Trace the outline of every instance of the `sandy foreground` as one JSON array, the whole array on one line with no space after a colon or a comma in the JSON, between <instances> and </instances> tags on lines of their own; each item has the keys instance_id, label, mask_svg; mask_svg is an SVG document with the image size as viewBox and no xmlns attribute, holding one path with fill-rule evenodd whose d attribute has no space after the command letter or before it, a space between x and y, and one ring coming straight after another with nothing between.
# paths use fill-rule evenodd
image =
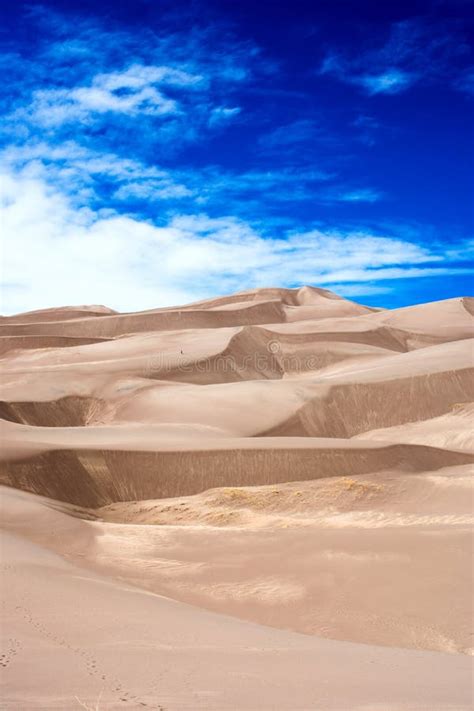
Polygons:
<instances>
[{"instance_id":1,"label":"sandy foreground","mask_svg":"<svg viewBox=\"0 0 474 711\"><path fill-rule=\"evenodd\" d=\"M53 309L0 318L0 385L2 545L2 709L101 709L317 710L472 709L472 567L474 362L472 300L462 298L390 311L370 309L318 288L262 289L176 308L121 315L100 306Z\"/></svg>"}]
</instances>

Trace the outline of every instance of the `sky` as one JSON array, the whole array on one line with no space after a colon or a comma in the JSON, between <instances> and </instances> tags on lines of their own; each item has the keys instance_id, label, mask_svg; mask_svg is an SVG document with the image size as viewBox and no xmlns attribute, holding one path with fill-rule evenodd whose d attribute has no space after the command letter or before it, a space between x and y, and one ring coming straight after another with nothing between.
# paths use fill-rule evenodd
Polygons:
<instances>
[{"instance_id":1,"label":"sky","mask_svg":"<svg viewBox=\"0 0 474 711\"><path fill-rule=\"evenodd\" d=\"M0 114L0 174L2 314L70 304L103 304L122 311L156 308L257 287L319 285L368 305L391 308L472 293L474 73L472 51L474 3L466 0L399 1L269 0L71 0L36 3L2 3L0 23Z\"/></svg>"}]
</instances>

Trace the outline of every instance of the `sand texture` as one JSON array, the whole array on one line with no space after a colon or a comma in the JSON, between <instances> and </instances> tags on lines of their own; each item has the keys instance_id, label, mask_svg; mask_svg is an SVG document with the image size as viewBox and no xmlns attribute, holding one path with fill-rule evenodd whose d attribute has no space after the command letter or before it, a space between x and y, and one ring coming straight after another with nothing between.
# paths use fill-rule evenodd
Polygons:
<instances>
[{"instance_id":1,"label":"sand texture","mask_svg":"<svg viewBox=\"0 0 474 711\"><path fill-rule=\"evenodd\" d=\"M472 709L473 517L474 396L473 299L461 298L391 310L371 309L316 287L259 289L178 307L123 314L99 305L57 308L0 318L0 473L2 516L2 709L214 711L458 711Z\"/></svg>"}]
</instances>

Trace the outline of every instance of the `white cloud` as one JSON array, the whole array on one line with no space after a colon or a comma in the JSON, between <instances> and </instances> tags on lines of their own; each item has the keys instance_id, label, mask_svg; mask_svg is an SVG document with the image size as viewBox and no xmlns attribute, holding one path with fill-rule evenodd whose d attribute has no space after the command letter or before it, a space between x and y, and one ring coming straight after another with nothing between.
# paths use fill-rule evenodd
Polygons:
<instances>
[{"instance_id":1,"label":"white cloud","mask_svg":"<svg viewBox=\"0 0 474 711\"><path fill-rule=\"evenodd\" d=\"M175 200L192 196L193 192L184 185L175 183L172 179L164 178L156 180L147 180L143 182L133 182L124 184L114 192L113 196L115 200L125 200L134 199L145 200L148 202L153 202L159 200Z\"/></svg>"},{"instance_id":2,"label":"white cloud","mask_svg":"<svg viewBox=\"0 0 474 711\"><path fill-rule=\"evenodd\" d=\"M362 87L369 95L384 94L395 94L405 90L419 78L415 72L393 67L385 67L375 72L365 70L363 58L359 58L359 62L349 62L338 55L330 54L324 60L320 70L320 74L332 75L344 82Z\"/></svg>"},{"instance_id":3,"label":"white cloud","mask_svg":"<svg viewBox=\"0 0 474 711\"><path fill-rule=\"evenodd\" d=\"M221 123L225 123L236 116L241 113L241 107L217 107L212 110L209 120L209 123L211 126L216 125Z\"/></svg>"},{"instance_id":4,"label":"white cloud","mask_svg":"<svg viewBox=\"0 0 474 711\"><path fill-rule=\"evenodd\" d=\"M159 26L136 26L127 29L93 14L55 12L50 7L29 7L24 19L35 39L28 53L0 53L0 60L9 89L4 91L5 131L14 142L36 137L46 141L60 142L67 136L91 146L100 146L109 151L137 151L141 156L148 147L148 154L173 156L190 143L195 142L237 117L242 110L236 99L236 88L267 70L267 63L252 42L242 40L216 18L205 22L176 23L166 11L160 14Z\"/></svg>"},{"instance_id":5,"label":"white cloud","mask_svg":"<svg viewBox=\"0 0 474 711\"><path fill-rule=\"evenodd\" d=\"M202 72L198 71L198 62L194 62L194 70L186 69L187 64L172 66L135 62L119 71L99 72L92 76L82 66L78 74L67 70L59 83L56 79L45 76L41 83L41 88L36 88L16 106L8 116L8 132L14 137L43 136L48 140L61 135L61 130L74 128L75 135L79 136L93 125L103 125L119 131L126 125L129 132L127 140L133 144L131 137L141 120L141 134L144 142L159 143L172 153L187 141L195 141L202 134L234 119L242 110L240 106L225 105L226 95L232 93L231 84L241 80L225 74L224 67L218 69L204 65ZM100 142L100 135L94 140Z\"/></svg>"},{"instance_id":6,"label":"white cloud","mask_svg":"<svg viewBox=\"0 0 474 711\"><path fill-rule=\"evenodd\" d=\"M424 263L441 261L443 256L406 240L360 232L356 233L324 230L288 234L283 238L261 236L247 223L232 217L212 218L205 215L183 215L174 217L163 227L111 212L74 208L67 197L38 177L8 171L1 178L1 216L5 242L3 257L4 297L3 311L9 313L50 306L79 303L104 303L120 310L131 310L176 304L211 295L240 289L281 283L283 273L286 283L346 284L346 292L360 284L360 294L373 293L374 282L451 273L449 265L426 267Z\"/></svg>"},{"instance_id":7,"label":"white cloud","mask_svg":"<svg viewBox=\"0 0 474 711\"><path fill-rule=\"evenodd\" d=\"M137 199L147 201L192 199L200 206L211 203L225 204L225 209L248 207L250 201L270 193L274 201L284 202L309 200L322 202L359 201L373 202L381 197L380 193L370 189L351 191L344 188L320 191L318 183L325 183L335 176L314 167L310 168L272 170L266 171L256 170L240 173L223 171L215 166L205 167L199 170L190 168L167 170L157 165L145 164L138 160L88 148L73 141L53 144L42 141L28 141L21 146L10 145L0 153L0 159L9 169L46 180L51 184L60 185L63 192L67 192L74 196L76 203L87 202L94 196L98 198L97 192L103 182L113 183L117 186L112 194L115 200Z\"/></svg>"},{"instance_id":8,"label":"white cloud","mask_svg":"<svg viewBox=\"0 0 474 711\"><path fill-rule=\"evenodd\" d=\"M204 82L200 75L194 75L172 67L160 66L146 66L136 64L121 72L102 73L95 76L90 84L85 86L75 86L65 89L42 89L34 92L30 106L19 112L29 114L31 119L44 126L51 127L76 120L87 121L92 115L110 112L132 116L142 114L158 116L177 113L180 109L177 101L166 96L162 89L156 88L171 86L189 90Z\"/></svg>"},{"instance_id":9,"label":"white cloud","mask_svg":"<svg viewBox=\"0 0 474 711\"><path fill-rule=\"evenodd\" d=\"M68 192L74 195L76 202L87 201L94 195L96 180L105 180L118 185L113 195L116 200L124 200L135 198L151 201L177 199L192 196L194 192L182 182L182 176L153 165L146 165L136 160L109 153L103 153L87 148L72 141L68 141L61 144L52 145L44 142L34 142L26 143L22 146L10 146L0 153L0 159L6 167L15 172L21 171L26 177L42 179L51 184L61 185L63 192Z\"/></svg>"},{"instance_id":10,"label":"white cloud","mask_svg":"<svg viewBox=\"0 0 474 711\"><path fill-rule=\"evenodd\" d=\"M340 195L339 200L345 202L367 202L372 203L378 201L382 196L381 192L368 188L360 189L345 192Z\"/></svg>"},{"instance_id":11,"label":"white cloud","mask_svg":"<svg viewBox=\"0 0 474 711\"><path fill-rule=\"evenodd\" d=\"M387 94L396 94L406 89L414 82L415 78L412 74L398 69L388 69L381 73L373 75L368 74L354 78L354 82L361 85L372 95L384 93Z\"/></svg>"},{"instance_id":12,"label":"white cloud","mask_svg":"<svg viewBox=\"0 0 474 711\"><path fill-rule=\"evenodd\" d=\"M103 73L96 76L94 83L110 91L126 88L133 89L139 89L152 84L158 84L166 86L185 87L195 87L206 82L202 75L190 73L174 67L137 64L133 64L127 70L120 72L115 72Z\"/></svg>"}]
</instances>

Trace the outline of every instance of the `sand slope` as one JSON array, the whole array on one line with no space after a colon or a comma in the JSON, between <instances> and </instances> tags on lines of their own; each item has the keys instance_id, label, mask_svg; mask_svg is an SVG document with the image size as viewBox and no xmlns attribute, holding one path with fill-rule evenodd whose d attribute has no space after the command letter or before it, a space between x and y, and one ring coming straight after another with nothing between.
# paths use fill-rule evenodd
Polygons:
<instances>
[{"instance_id":1,"label":"sand slope","mask_svg":"<svg viewBox=\"0 0 474 711\"><path fill-rule=\"evenodd\" d=\"M470 672L467 658L439 654L412 652L333 642L265 628L208 613L81 570L43 549L16 537L4 536L1 562L7 583L3 600L7 616L3 629L6 644L2 664L9 680L2 704L4 709L81 709L81 703L104 708L222 711L226 709L247 711L278 709L296 711L318 708L335 709L399 708L470 709L468 688Z\"/></svg>"},{"instance_id":2,"label":"sand slope","mask_svg":"<svg viewBox=\"0 0 474 711\"><path fill-rule=\"evenodd\" d=\"M463 298L387 311L367 308L319 288L259 289L178 307L122 315L100 305L49 309L0 319L0 483L6 485L2 492L4 601L2 665L6 674L5 708L73 709L102 700L99 708L212 709L469 709L472 703L467 655L471 654L472 528L473 300Z\"/></svg>"}]
</instances>

